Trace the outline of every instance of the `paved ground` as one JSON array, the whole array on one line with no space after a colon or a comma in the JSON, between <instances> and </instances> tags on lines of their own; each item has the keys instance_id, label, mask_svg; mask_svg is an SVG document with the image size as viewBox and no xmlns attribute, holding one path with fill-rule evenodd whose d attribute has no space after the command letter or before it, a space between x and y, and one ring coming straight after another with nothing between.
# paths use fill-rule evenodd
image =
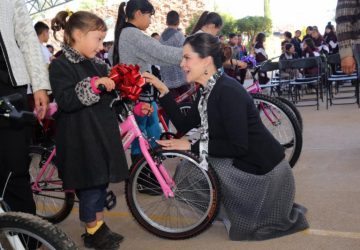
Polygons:
<instances>
[{"instance_id":1,"label":"paved ground","mask_svg":"<svg viewBox=\"0 0 360 250\"><path fill-rule=\"evenodd\" d=\"M360 120L360 111L354 104L344 106L334 106L327 110L323 107L317 112L314 107L300 108L304 121L304 143L301 157L294 169L297 188L296 201L301 204L305 205L308 209L307 217L310 224L310 230L281 238L260 242L233 242L228 240L224 226L217 221L211 228L202 234L192 239L180 241L171 241L158 238L145 231L133 220L126 207L123 192L123 185L116 185L115 190L118 195L118 208L106 214L107 222L112 229L124 235L126 239L121 245L121 249L141 250L164 249L199 249L215 250L219 249L284 250L321 250L351 250L360 249ZM74 209L72 215L59 225L65 231L81 246L80 234L83 233L83 229L77 218L77 209Z\"/></svg>"}]
</instances>

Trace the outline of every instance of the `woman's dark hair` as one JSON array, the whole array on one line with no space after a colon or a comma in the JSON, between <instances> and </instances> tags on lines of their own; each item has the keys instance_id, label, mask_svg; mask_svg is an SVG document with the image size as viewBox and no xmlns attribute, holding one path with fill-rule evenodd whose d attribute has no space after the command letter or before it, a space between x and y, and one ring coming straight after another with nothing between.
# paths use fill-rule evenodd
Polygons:
<instances>
[{"instance_id":1,"label":"woman's dark hair","mask_svg":"<svg viewBox=\"0 0 360 250\"><path fill-rule=\"evenodd\" d=\"M256 37L255 42L263 43L264 42L266 37L265 33L261 32L259 33L258 33Z\"/></svg>"},{"instance_id":2,"label":"woman's dark hair","mask_svg":"<svg viewBox=\"0 0 360 250\"><path fill-rule=\"evenodd\" d=\"M54 38L58 41L57 36L56 38L56 33L62 29L64 30L64 41L63 39L64 44L72 46L75 41L72 37L72 33L74 29L78 29L85 33L92 31L100 31L107 32L107 27L103 19L92 13L84 11L79 11L74 13L65 11L60 11L51 21L51 29L53 30Z\"/></svg>"},{"instance_id":3,"label":"woman's dark hair","mask_svg":"<svg viewBox=\"0 0 360 250\"><path fill-rule=\"evenodd\" d=\"M307 46L313 50L317 49L316 48L314 42L312 38L306 38L304 41L304 42Z\"/></svg>"},{"instance_id":4,"label":"woman's dark hair","mask_svg":"<svg viewBox=\"0 0 360 250\"><path fill-rule=\"evenodd\" d=\"M286 43L284 47L286 52L289 52L290 48L294 46L292 43Z\"/></svg>"},{"instance_id":5,"label":"woman's dark hair","mask_svg":"<svg viewBox=\"0 0 360 250\"><path fill-rule=\"evenodd\" d=\"M147 0L130 0L127 2L122 2L119 7L117 20L115 28L114 41L113 61L113 65L114 65L118 64L120 60L119 55L118 47L119 45L119 40L121 32L124 27L126 22L133 19L136 11L139 10L143 13L149 13L153 16L155 14L155 10L152 4Z\"/></svg>"},{"instance_id":6,"label":"woman's dark hair","mask_svg":"<svg viewBox=\"0 0 360 250\"><path fill-rule=\"evenodd\" d=\"M188 44L192 47L193 51L199 54L200 58L205 58L209 56L211 56L213 59L216 68L221 68L223 63L225 59L223 52L221 48L221 44L218 39L210 34L204 33L200 33L187 37L184 43L184 45Z\"/></svg>"},{"instance_id":7,"label":"woman's dark hair","mask_svg":"<svg viewBox=\"0 0 360 250\"><path fill-rule=\"evenodd\" d=\"M284 34L285 37L291 39L292 37L292 33L288 31L285 31Z\"/></svg>"},{"instance_id":8,"label":"woman's dark hair","mask_svg":"<svg viewBox=\"0 0 360 250\"><path fill-rule=\"evenodd\" d=\"M178 12L177 12L173 10L167 13L166 22L167 25L174 26L179 25L180 21L180 18Z\"/></svg>"},{"instance_id":9,"label":"woman's dark hair","mask_svg":"<svg viewBox=\"0 0 360 250\"><path fill-rule=\"evenodd\" d=\"M194 27L192 32L190 33L192 34L196 33L198 31L204 26L208 24L213 24L218 28L222 27L223 23L222 19L220 15L214 12L212 12L204 11L200 17L198 21Z\"/></svg>"}]
</instances>

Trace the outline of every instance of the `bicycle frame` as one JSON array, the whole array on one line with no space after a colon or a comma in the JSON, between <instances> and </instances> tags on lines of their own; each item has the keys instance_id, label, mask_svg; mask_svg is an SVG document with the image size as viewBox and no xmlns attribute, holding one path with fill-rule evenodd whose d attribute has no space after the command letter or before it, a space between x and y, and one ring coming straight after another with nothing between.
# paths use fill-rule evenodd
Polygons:
<instances>
[{"instance_id":1,"label":"bicycle frame","mask_svg":"<svg viewBox=\"0 0 360 250\"><path fill-rule=\"evenodd\" d=\"M141 151L146 160L159 183L161 187L166 198L173 197L175 196L171 188L175 186L175 183L163 165L160 163L158 167L154 160L151 156L149 152L150 146L148 142L144 137L136 122L135 118L132 112L129 110L127 119L119 125L120 132L123 139L124 150L127 150L135 139L138 138Z\"/></svg>"},{"instance_id":2,"label":"bicycle frame","mask_svg":"<svg viewBox=\"0 0 360 250\"><path fill-rule=\"evenodd\" d=\"M179 96L175 98L176 103L180 103L187 99L197 92L199 88L199 86L198 84L194 84L192 85L191 85L190 89L185 92ZM169 128L164 118L164 110L161 108L158 109L158 114L159 120L164 130L164 132L169 132Z\"/></svg>"},{"instance_id":3,"label":"bicycle frame","mask_svg":"<svg viewBox=\"0 0 360 250\"><path fill-rule=\"evenodd\" d=\"M166 198L173 197L175 196L171 188L175 186L175 183L163 165L159 162L158 167L154 160L151 156L149 152L150 146L148 142L144 137L136 122L135 118L132 112L128 110L128 115L124 122L119 123L119 130L122 137L122 141L124 149L125 150L129 149L132 142L137 138L139 139L140 149L161 187ZM43 165L32 186L32 190L36 192L41 192L42 190L39 184L49 165L56 154L56 148L54 147L46 161ZM62 183L61 181L53 181L52 177L55 171L55 167L49 171L45 178L45 181L54 184L58 184L60 187ZM74 190L64 190L64 192L74 192ZM58 190L56 188L54 191Z\"/></svg>"},{"instance_id":4,"label":"bicycle frame","mask_svg":"<svg viewBox=\"0 0 360 250\"><path fill-rule=\"evenodd\" d=\"M255 76L259 69L260 69L260 65L259 67L255 69L255 71L251 74L253 78L253 83L245 89L251 94L261 93L262 91L262 89L260 85L258 80ZM263 111L265 115L273 125L276 125L276 121L273 120L267 110L266 108L265 110L263 103L260 103L260 107ZM278 120L281 119L271 110L270 110L272 115Z\"/></svg>"}]
</instances>

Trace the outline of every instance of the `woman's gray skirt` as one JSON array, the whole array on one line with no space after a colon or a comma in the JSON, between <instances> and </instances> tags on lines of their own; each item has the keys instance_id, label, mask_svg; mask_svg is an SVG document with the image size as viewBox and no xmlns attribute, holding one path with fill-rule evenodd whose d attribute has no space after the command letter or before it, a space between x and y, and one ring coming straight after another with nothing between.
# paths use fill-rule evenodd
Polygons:
<instances>
[{"instance_id":1,"label":"woman's gray skirt","mask_svg":"<svg viewBox=\"0 0 360 250\"><path fill-rule=\"evenodd\" d=\"M224 223L228 231L230 240L264 240L291 234L308 228L308 224L305 216L306 208L294 203L295 189L294 177L290 166L286 160L281 161L272 171L264 175L255 175L244 172L238 169L232 165L233 159L215 158L209 158L209 162L217 174L221 185L221 205L219 217Z\"/></svg>"}]
</instances>

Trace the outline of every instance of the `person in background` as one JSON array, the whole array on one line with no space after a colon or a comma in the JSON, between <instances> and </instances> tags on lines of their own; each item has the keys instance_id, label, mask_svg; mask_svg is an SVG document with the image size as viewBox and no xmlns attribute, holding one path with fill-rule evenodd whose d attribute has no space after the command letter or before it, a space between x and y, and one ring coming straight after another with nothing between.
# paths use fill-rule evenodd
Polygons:
<instances>
[{"instance_id":1,"label":"person in background","mask_svg":"<svg viewBox=\"0 0 360 250\"><path fill-rule=\"evenodd\" d=\"M248 53L246 47L243 43L243 39L241 34L238 34L238 52L239 50L238 58L236 59L240 60L246 56L248 56ZM239 71L240 80L241 84L245 84L244 83L246 77L247 67L243 68L242 67Z\"/></svg>"},{"instance_id":2,"label":"person in background","mask_svg":"<svg viewBox=\"0 0 360 250\"><path fill-rule=\"evenodd\" d=\"M300 30L296 30L295 32L294 41L296 41L296 43L300 46L296 47L295 48L296 52L299 58L300 56L301 58L302 51L302 47L301 32Z\"/></svg>"},{"instance_id":3,"label":"person in background","mask_svg":"<svg viewBox=\"0 0 360 250\"><path fill-rule=\"evenodd\" d=\"M48 42L49 38L49 26L43 22L37 22L34 27L40 43L43 55L44 60L46 64L50 64L52 56L52 55L49 51L49 49L43 44L46 44Z\"/></svg>"},{"instance_id":4,"label":"person in background","mask_svg":"<svg viewBox=\"0 0 360 250\"><path fill-rule=\"evenodd\" d=\"M298 56L295 50L295 46L291 43L286 43L284 46L284 53L280 56L279 60L289 60L298 58Z\"/></svg>"},{"instance_id":5,"label":"person in background","mask_svg":"<svg viewBox=\"0 0 360 250\"><path fill-rule=\"evenodd\" d=\"M0 97L17 93L23 96L22 100L14 104L17 109L29 111L26 92L27 92L27 84L32 86L35 108L40 119L44 118L47 108L49 100L47 93L50 89L48 70L43 58L39 42L26 7L23 0L0 0L0 7L1 12L0 17ZM31 134L31 126L17 121L10 121L6 118L0 117L0 190L4 189L8 175L12 171L12 175L8 183L5 193L4 199L10 207L11 211L17 211L34 214L36 213L36 208L30 184L29 165L29 150Z\"/></svg>"},{"instance_id":6,"label":"person in background","mask_svg":"<svg viewBox=\"0 0 360 250\"><path fill-rule=\"evenodd\" d=\"M52 56L53 56L55 51L54 47L50 44L47 44L46 46Z\"/></svg>"},{"instance_id":7,"label":"person in background","mask_svg":"<svg viewBox=\"0 0 360 250\"><path fill-rule=\"evenodd\" d=\"M161 80L166 84L174 98L180 95L185 92L189 89L189 85L186 83L185 74L179 65L172 65L170 66L165 66L161 67ZM185 40L185 36L178 29L180 22L180 18L179 13L173 10L167 13L166 21L167 27L161 35L160 39L160 43L164 45L180 48L182 48L183 44Z\"/></svg>"},{"instance_id":8,"label":"person in background","mask_svg":"<svg viewBox=\"0 0 360 250\"><path fill-rule=\"evenodd\" d=\"M223 35L219 35L218 37L220 42L223 43L225 43L226 37Z\"/></svg>"},{"instance_id":9,"label":"person in background","mask_svg":"<svg viewBox=\"0 0 360 250\"><path fill-rule=\"evenodd\" d=\"M306 40L304 39L311 38L312 40L312 36L311 35L313 31L313 26L308 26L306 29L306 33L304 37L303 38L302 43Z\"/></svg>"},{"instance_id":10,"label":"person in background","mask_svg":"<svg viewBox=\"0 0 360 250\"><path fill-rule=\"evenodd\" d=\"M341 65L342 69L345 73L350 74L354 72L356 68L356 61L359 65L360 61L360 16L359 12L360 8L360 0L338 0L336 10L336 19L337 27L336 27L338 39L339 47L339 51L341 59Z\"/></svg>"},{"instance_id":11,"label":"person in background","mask_svg":"<svg viewBox=\"0 0 360 250\"><path fill-rule=\"evenodd\" d=\"M325 43L324 39L318 30L319 29L315 26L314 25L313 30L311 35L314 42L314 44L318 51L322 54L329 54L329 48L327 44Z\"/></svg>"},{"instance_id":12,"label":"person in background","mask_svg":"<svg viewBox=\"0 0 360 250\"><path fill-rule=\"evenodd\" d=\"M196 33L203 32L210 34L214 36L217 36L222 27L223 23L221 16L218 13L214 12L204 11L195 25L191 33L191 35Z\"/></svg>"},{"instance_id":13,"label":"person in background","mask_svg":"<svg viewBox=\"0 0 360 250\"><path fill-rule=\"evenodd\" d=\"M112 56L112 64L121 63L139 65L141 72L151 72L151 65L159 65L160 67L172 65L180 65L182 48L179 48L163 45L157 40L143 33L148 28L151 23L151 17L155 14L155 10L152 4L146 0L130 0L119 5L117 23L115 29L115 37L114 48ZM140 103L137 105L144 105L145 103L151 106L153 111L145 116L136 115L135 117L141 130L150 140L152 147L157 147L155 140L159 139L161 132L157 111L157 106L156 102L157 94L156 90L152 86L148 85L143 90L139 98ZM135 140L131 147L131 157L133 161L142 156L138 140Z\"/></svg>"},{"instance_id":14,"label":"person in background","mask_svg":"<svg viewBox=\"0 0 360 250\"><path fill-rule=\"evenodd\" d=\"M151 34L151 37L159 41L160 39L160 35L156 32L155 32Z\"/></svg>"},{"instance_id":15,"label":"person in background","mask_svg":"<svg viewBox=\"0 0 360 250\"><path fill-rule=\"evenodd\" d=\"M328 46L329 50L329 54L335 54L339 52L339 50L336 33L335 32L335 27L329 21L325 29L324 37L324 41Z\"/></svg>"},{"instance_id":16,"label":"person in background","mask_svg":"<svg viewBox=\"0 0 360 250\"><path fill-rule=\"evenodd\" d=\"M308 38L304 40L303 47L302 56L303 58L316 57L320 56L320 53L318 49L315 45L313 39L309 38ZM306 68L304 71L304 75L307 76L312 76L317 75L318 69L317 67L312 67L314 68Z\"/></svg>"},{"instance_id":17,"label":"person in background","mask_svg":"<svg viewBox=\"0 0 360 250\"><path fill-rule=\"evenodd\" d=\"M267 60L268 58L268 56L265 50L264 43L266 39L265 33L259 32L261 33L258 33L255 39L254 51L255 53L255 59L258 64L263 62ZM262 84L266 84L269 80L269 78L267 76L266 72L263 72L259 71L259 83Z\"/></svg>"}]
</instances>

